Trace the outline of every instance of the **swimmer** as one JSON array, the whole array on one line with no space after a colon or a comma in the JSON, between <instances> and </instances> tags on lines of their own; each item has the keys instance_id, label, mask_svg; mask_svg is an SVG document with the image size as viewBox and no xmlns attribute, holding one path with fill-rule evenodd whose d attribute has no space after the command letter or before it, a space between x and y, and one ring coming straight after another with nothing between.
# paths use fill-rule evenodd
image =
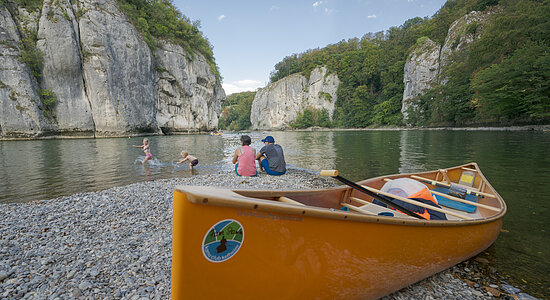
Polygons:
<instances>
[{"instance_id":1,"label":"swimmer","mask_svg":"<svg viewBox=\"0 0 550 300\"><path fill-rule=\"evenodd\" d=\"M185 151L183 151L182 150L181 155L183 158L178 161L177 164L183 163L185 161L189 161L189 166L190 170L193 170L193 167L197 165L199 162L197 158L189 154Z\"/></svg>"},{"instance_id":2,"label":"swimmer","mask_svg":"<svg viewBox=\"0 0 550 300\"><path fill-rule=\"evenodd\" d=\"M144 138L143 141L143 145L139 146L135 145L133 145L133 147L140 148L144 151L145 155L145 157L143 161L142 160L142 164L145 164L146 161L151 160L152 160L153 157L150 151L148 138Z\"/></svg>"}]
</instances>

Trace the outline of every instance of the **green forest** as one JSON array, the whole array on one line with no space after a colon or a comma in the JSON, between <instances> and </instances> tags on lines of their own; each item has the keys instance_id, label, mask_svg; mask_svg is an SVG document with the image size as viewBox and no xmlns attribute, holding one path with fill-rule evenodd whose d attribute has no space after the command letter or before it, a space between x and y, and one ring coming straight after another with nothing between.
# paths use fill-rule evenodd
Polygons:
<instances>
[{"instance_id":1,"label":"green forest","mask_svg":"<svg viewBox=\"0 0 550 300\"><path fill-rule=\"evenodd\" d=\"M335 72L341 81L337 94L336 109L328 126L341 127L398 126L404 125L401 109L404 87L403 80L405 60L417 44L428 38L440 44L444 43L449 27L453 22L471 11L498 10L491 17L480 38L471 43L465 50L455 52L450 58L450 62L441 71L440 75L447 79L446 83L437 85L431 90L415 100L417 109L409 111L408 124L415 126L440 126L503 125L548 123L550 119L550 0L450 0L431 18L414 18L397 27L391 27L386 32L368 33L362 37L344 40L326 47L288 56L276 65L270 75L270 81L274 82L288 75L301 72L306 77L318 66L327 66L330 72ZM466 30L474 32L479 29L475 23L469 25ZM307 115L314 112L303 112Z\"/></svg>"},{"instance_id":2,"label":"green forest","mask_svg":"<svg viewBox=\"0 0 550 300\"><path fill-rule=\"evenodd\" d=\"M235 131L248 129L251 125L250 118L251 108L256 92L242 92L240 93L235 93L228 96L222 107L222 112L218 122L218 129L231 130Z\"/></svg>"}]
</instances>

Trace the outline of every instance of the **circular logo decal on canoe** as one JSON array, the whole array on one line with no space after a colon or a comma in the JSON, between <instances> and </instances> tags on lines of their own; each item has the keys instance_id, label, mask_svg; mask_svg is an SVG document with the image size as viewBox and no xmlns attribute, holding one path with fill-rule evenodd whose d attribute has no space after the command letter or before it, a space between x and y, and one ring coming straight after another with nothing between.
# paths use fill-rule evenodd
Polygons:
<instances>
[{"instance_id":1,"label":"circular logo decal on canoe","mask_svg":"<svg viewBox=\"0 0 550 300\"><path fill-rule=\"evenodd\" d=\"M244 229L238 221L230 219L226 219L219 222L210 228L204 237L202 247L203 254L206 259L212 262L217 263L225 261L229 259L237 253L243 243L244 237Z\"/></svg>"}]
</instances>

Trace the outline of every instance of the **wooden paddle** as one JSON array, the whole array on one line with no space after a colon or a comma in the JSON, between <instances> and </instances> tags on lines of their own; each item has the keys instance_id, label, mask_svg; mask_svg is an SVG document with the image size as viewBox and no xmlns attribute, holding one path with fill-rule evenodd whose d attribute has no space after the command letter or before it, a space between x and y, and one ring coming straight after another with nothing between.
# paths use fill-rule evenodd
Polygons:
<instances>
[{"instance_id":1,"label":"wooden paddle","mask_svg":"<svg viewBox=\"0 0 550 300\"><path fill-rule=\"evenodd\" d=\"M425 218L413 212L406 208L396 204L391 201L396 198L379 195L376 193L370 191L364 187L357 184L349 180L338 175L338 170L322 170L320 173L321 176L325 176L334 178L347 185L380 201L391 207L413 217L425 220Z\"/></svg>"}]
</instances>

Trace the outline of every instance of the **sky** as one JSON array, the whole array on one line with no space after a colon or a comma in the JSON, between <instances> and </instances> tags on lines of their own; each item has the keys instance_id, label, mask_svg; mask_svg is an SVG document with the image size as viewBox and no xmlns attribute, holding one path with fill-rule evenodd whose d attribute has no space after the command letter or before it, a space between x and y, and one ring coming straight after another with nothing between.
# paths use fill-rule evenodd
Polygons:
<instances>
[{"instance_id":1,"label":"sky","mask_svg":"<svg viewBox=\"0 0 550 300\"><path fill-rule=\"evenodd\" d=\"M365 33L383 31L393 26L400 26L408 19L416 17L432 17L447 0L263 0L172 0L177 9L193 21L200 20L200 30L213 46L214 56L223 80L223 87L227 95L244 91L254 91L268 84L270 72L274 71L274 66L287 56L304 52L309 49L322 48L328 45L352 38L361 38Z\"/></svg>"}]
</instances>

